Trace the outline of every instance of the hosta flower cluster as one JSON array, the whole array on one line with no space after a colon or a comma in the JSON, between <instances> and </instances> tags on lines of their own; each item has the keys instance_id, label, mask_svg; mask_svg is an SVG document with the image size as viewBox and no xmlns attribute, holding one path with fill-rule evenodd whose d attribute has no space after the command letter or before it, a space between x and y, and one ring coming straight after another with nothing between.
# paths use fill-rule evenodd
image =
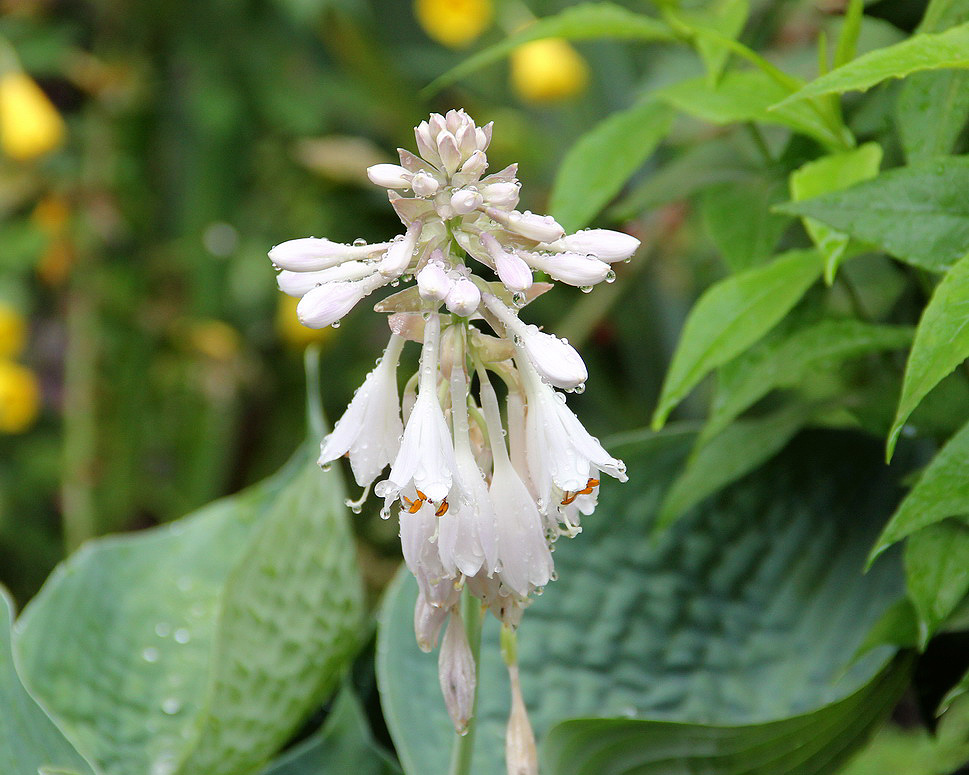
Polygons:
<instances>
[{"instance_id":1,"label":"hosta flower cluster","mask_svg":"<svg viewBox=\"0 0 969 775\"><path fill-rule=\"evenodd\" d=\"M419 156L400 149L400 165L380 164L367 170L372 181L386 189L405 230L388 242L341 244L317 237L281 243L270 252L282 291L301 298L296 313L306 327L335 326L359 302L379 288L415 278L415 285L381 300L375 309L389 313L390 340L379 363L356 392L346 412L323 442L320 461L324 466L346 455L358 484L383 500L383 517L397 507L404 558L421 587L414 620L420 647L430 651L447 621L440 662L442 687L459 731L470 716L474 676L458 605L462 588L467 588L510 628L517 626L529 597L555 577L550 545L560 536L579 533L581 516L593 513L602 473L625 481L624 463L612 457L568 409L563 392L583 390L588 371L572 345L520 319L520 308L551 285L533 280L535 271L584 289L614 277L610 264L630 258L640 243L628 234L592 229L568 235L553 218L520 211L516 164L487 175L492 124L480 128L461 110L434 115L415 129ZM407 340L421 343L419 366L399 398L398 369Z\"/></svg>"}]
</instances>

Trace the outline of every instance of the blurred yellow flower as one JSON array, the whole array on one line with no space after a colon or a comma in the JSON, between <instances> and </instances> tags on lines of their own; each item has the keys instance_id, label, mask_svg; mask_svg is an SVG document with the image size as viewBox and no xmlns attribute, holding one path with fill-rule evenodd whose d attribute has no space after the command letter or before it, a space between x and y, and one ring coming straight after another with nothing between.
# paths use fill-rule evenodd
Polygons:
<instances>
[{"instance_id":1,"label":"blurred yellow flower","mask_svg":"<svg viewBox=\"0 0 969 775\"><path fill-rule=\"evenodd\" d=\"M23 316L14 308L0 301L0 358L12 358L21 353L25 345L27 326Z\"/></svg>"},{"instance_id":2,"label":"blurred yellow flower","mask_svg":"<svg viewBox=\"0 0 969 775\"><path fill-rule=\"evenodd\" d=\"M194 323L189 330L188 339L191 346L195 351L209 358L219 361L228 361L237 356L241 348L241 338L238 332L231 326L219 320L209 319Z\"/></svg>"},{"instance_id":3,"label":"blurred yellow flower","mask_svg":"<svg viewBox=\"0 0 969 775\"><path fill-rule=\"evenodd\" d=\"M17 160L26 161L34 159L58 148L64 142L65 130L64 121L54 106L33 79L19 71L9 71L0 76L0 146L7 155Z\"/></svg>"},{"instance_id":4,"label":"blurred yellow flower","mask_svg":"<svg viewBox=\"0 0 969 775\"><path fill-rule=\"evenodd\" d=\"M565 40L558 38L551 38L524 43L511 53L511 84L520 98L529 102L547 102L566 99L583 92L588 80L588 67L583 57Z\"/></svg>"},{"instance_id":5,"label":"blurred yellow flower","mask_svg":"<svg viewBox=\"0 0 969 775\"><path fill-rule=\"evenodd\" d=\"M449 47L459 48L467 45L481 34L490 24L493 13L492 0L415 0L415 15L420 25L431 38Z\"/></svg>"},{"instance_id":6,"label":"blurred yellow flower","mask_svg":"<svg viewBox=\"0 0 969 775\"><path fill-rule=\"evenodd\" d=\"M69 228L71 212L69 204L65 197L52 192L39 200L31 215L31 220L47 237L46 247L38 260L37 272L42 281L51 286L62 285L68 277L75 258L75 252L69 236Z\"/></svg>"},{"instance_id":7,"label":"blurred yellow flower","mask_svg":"<svg viewBox=\"0 0 969 775\"><path fill-rule=\"evenodd\" d=\"M19 364L6 360L0 360L0 433L15 434L25 431L33 424L39 412L40 404L40 393L37 378L31 370Z\"/></svg>"},{"instance_id":8,"label":"blurred yellow flower","mask_svg":"<svg viewBox=\"0 0 969 775\"><path fill-rule=\"evenodd\" d=\"M281 294L276 317L276 330L281 340L290 347L301 349L313 343L321 343L327 340L336 332L330 327L319 329L313 329L302 325L297 319L296 308L301 299Z\"/></svg>"}]
</instances>

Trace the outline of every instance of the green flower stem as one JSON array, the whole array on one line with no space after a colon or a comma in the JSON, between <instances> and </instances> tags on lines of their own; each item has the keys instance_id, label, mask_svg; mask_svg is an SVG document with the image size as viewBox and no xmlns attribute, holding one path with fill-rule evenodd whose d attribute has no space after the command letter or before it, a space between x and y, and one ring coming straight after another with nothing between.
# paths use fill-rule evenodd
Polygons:
<instances>
[{"instance_id":1,"label":"green flower stem","mask_svg":"<svg viewBox=\"0 0 969 775\"><path fill-rule=\"evenodd\" d=\"M462 736L456 736L453 746L449 774L454 775L470 775L477 721L478 691L481 682L480 669L480 651L482 631L482 609L478 600L465 588L462 601L462 612L468 640L475 665L476 685L471 717L468 723L466 734Z\"/></svg>"}]
</instances>

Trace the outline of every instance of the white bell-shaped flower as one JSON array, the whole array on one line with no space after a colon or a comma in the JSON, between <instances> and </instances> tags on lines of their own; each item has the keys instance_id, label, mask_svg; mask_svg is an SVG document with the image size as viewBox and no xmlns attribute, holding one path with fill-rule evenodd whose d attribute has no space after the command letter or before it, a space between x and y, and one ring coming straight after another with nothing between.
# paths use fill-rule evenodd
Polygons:
<instances>
[{"instance_id":1,"label":"white bell-shaped flower","mask_svg":"<svg viewBox=\"0 0 969 775\"><path fill-rule=\"evenodd\" d=\"M370 372L362 385L358 388L344 414L321 444L320 465L325 465L348 453L355 481L362 487L367 487L395 457L400 445L400 437L403 430L400 414L400 405L396 373L405 339L392 335L379 364Z\"/></svg>"}]
</instances>

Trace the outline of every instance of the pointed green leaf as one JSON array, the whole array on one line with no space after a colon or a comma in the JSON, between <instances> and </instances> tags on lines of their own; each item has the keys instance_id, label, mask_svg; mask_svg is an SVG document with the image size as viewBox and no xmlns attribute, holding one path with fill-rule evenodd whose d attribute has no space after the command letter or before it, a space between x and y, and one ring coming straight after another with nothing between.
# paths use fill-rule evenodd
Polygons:
<instances>
[{"instance_id":1,"label":"pointed green leaf","mask_svg":"<svg viewBox=\"0 0 969 775\"><path fill-rule=\"evenodd\" d=\"M845 139L830 127L811 104L801 102L773 110L767 109L791 92L761 70L728 71L716 85L711 85L705 77L685 80L656 92L657 98L668 102L683 112L715 124L728 124L750 121L781 125L816 139L824 145L842 147Z\"/></svg>"},{"instance_id":2,"label":"pointed green leaf","mask_svg":"<svg viewBox=\"0 0 969 775\"><path fill-rule=\"evenodd\" d=\"M857 45L864 13L864 0L849 0L834 57L834 67L839 67L853 60L857 53Z\"/></svg>"},{"instance_id":3,"label":"pointed green leaf","mask_svg":"<svg viewBox=\"0 0 969 775\"><path fill-rule=\"evenodd\" d=\"M827 94L835 94L858 90L863 91L880 82L892 78L900 78L915 72L948 68L969 68L969 24L963 24L941 33L921 33L894 45L872 51L814 80L794 94L772 105L773 110L789 109L809 98Z\"/></svg>"},{"instance_id":4,"label":"pointed green leaf","mask_svg":"<svg viewBox=\"0 0 969 775\"><path fill-rule=\"evenodd\" d=\"M264 775L398 775L401 771L395 761L377 745L372 736L364 710L351 688L345 687L338 696L322 728L315 734L288 751L262 773Z\"/></svg>"},{"instance_id":5,"label":"pointed green leaf","mask_svg":"<svg viewBox=\"0 0 969 775\"><path fill-rule=\"evenodd\" d=\"M865 242L878 246L886 252L910 264L938 272L945 271L969 250L969 197L964 196L969 187L969 156L938 158L887 171L875 178L855 185L843 191L837 191L804 201L787 203L778 207L779 211L813 218Z\"/></svg>"},{"instance_id":6,"label":"pointed green leaf","mask_svg":"<svg viewBox=\"0 0 969 775\"><path fill-rule=\"evenodd\" d=\"M630 772L622 764L635 756L656 757L666 762L642 773L673 773L681 756L705 775L777 774L781 762L800 775L829 775L891 707L906 682L905 670L883 672L895 649L879 649L848 665L871 625L902 595L903 581L897 557L886 558L867 575L860 572L867 546L890 510L900 471L884 467L877 442L844 433L814 433L795 440L773 461L692 510L657 542L647 541L665 492L694 442L692 433L643 434L608 447L627 462L630 481L602 487L597 513L583 520L584 532L574 540L559 540L554 553L558 577L527 610L519 631L518 650L524 695L544 758L543 773L567 772L568 756L559 756L558 725L570 718L601 717L636 721L629 735L597 750L588 773ZM419 652L412 627L417 585L404 569L382 603L378 636L378 682L387 723L407 775L446 772L453 731L440 694L436 655ZM501 775L509 694L495 619L485 620L473 769L476 775ZM569 749L584 759L586 748Z\"/></svg>"},{"instance_id":7,"label":"pointed green leaf","mask_svg":"<svg viewBox=\"0 0 969 775\"><path fill-rule=\"evenodd\" d=\"M422 91L426 94L432 94L491 63L500 60L521 44L535 40L556 37L572 40L580 40L606 38L624 40L653 41L671 41L676 39L667 25L657 19L636 13L612 3L598 3L586 3L567 8L555 15L543 18L496 44L474 54L457 66L437 78Z\"/></svg>"},{"instance_id":8,"label":"pointed green leaf","mask_svg":"<svg viewBox=\"0 0 969 775\"><path fill-rule=\"evenodd\" d=\"M28 683L79 747L108 774L165 773L184 775L227 775L254 770L273 754L310 710L336 685L354 649L362 608L362 594L338 473L321 474L308 444L278 475L240 494L211 504L196 514L159 529L93 541L59 567L20 619L16 644Z\"/></svg>"},{"instance_id":9,"label":"pointed green leaf","mask_svg":"<svg viewBox=\"0 0 969 775\"><path fill-rule=\"evenodd\" d=\"M773 254L774 248L791 221L789 216L772 212L771 207L784 199L783 184L776 179L759 176L715 186L705 190L700 200L700 210L706 229L731 271L739 272L762 263ZM746 217L738 218L737 212L744 212Z\"/></svg>"},{"instance_id":10,"label":"pointed green leaf","mask_svg":"<svg viewBox=\"0 0 969 775\"><path fill-rule=\"evenodd\" d=\"M884 530L872 552L872 557L876 557L890 545L930 525L940 522L946 518L969 514L969 479L966 475L966 462L969 458L969 423L947 442L928 465L911 491L903 501Z\"/></svg>"},{"instance_id":11,"label":"pointed green leaf","mask_svg":"<svg viewBox=\"0 0 969 775\"><path fill-rule=\"evenodd\" d=\"M718 384L710 415L701 435L703 441L714 438L737 417L774 389L796 387L812 374L838 367L844 360L867 353L904 348L912 342L912 329L904 326L882 326L846 319L842 320L825 320L780 336L772 336L721 368L718 374Z\"/></svg>"},{"instance_id":12,"label":"pointed green leaf","mask_svg":"<svg viewBox=\"0 0 969 775\"><path fill-rule=\"evenodd\" d=\"M910 536L907 541L904 554L908 593L918 614L919 634L919 647L924 650L929 640L941 624L955 609L969 591L969 525L952 519L948 519L927 527Z\"/></svg>"},{"instance_id":13,"label":"pointed green leaf","mask_svg":"<svg viewBox=\"0 0 969 775\"><path fill-rule=\"evenodd\" d=\"M821 274L821 260L816 250L799 250L785 253L772 262L729 277L708 289L695 304L688 317L666 378L653 420L654 427L661 427L671 411L703 377L713 369L731 360L760 339L788 313Z\"/></svg>"},{"instance_id":14,"label":"pointed green leaf","mask_svg":"<svg viewBox=\"0 0 969 775\"><path fill-rule=\"evenodd\" d=\"M878 143L872 142L850 151L828 155L804 165L790 175L790 192L794 201L809 199L822 194L845 189L857 183L875 177L878 173L882 157L882 149ZM849 236L811 218L803 218L804 224L812 240L823 256L825 269L825 281L831 285L838 267L843 259L850 240Z\"/></svg>"},{"instance_id":15,"label":"pointed green leaf","mask_svg":"<svg viewBox=\"0 0 969 775\"><path fill-rule=\"evenodd\" d=\"M0 772L12 775L37 773L41 769L79 775L92 775L93 769L75 749L47 714L23 686L14 663L11 642L11 633L14 608L6 589L0 586Z\"/></svg>"},{"instance_id":16,"label":"pointed green leaf","mask_svg":"<svg viewBox=\"0 0 969 775\"><path fill-rule=\"evenodd\" d=\"M915 334L915 338L905 371L901 396L896 415L888 440L888 455L891 455L903 426L910 415L926 395L969 356L969 254L967 254L945 276L936 288L924 310Z\"/></svg>"},{"instance_id":17,"label":"pointed green leaf","mask_svg":"<svg viewBox=\"0 0 969 775\"><path fill-rule=\"evenodd\" d=\"M623 111L615 113L581 137L565 156L554 183L550 197L550 213L570 232L582 228L619 192L634 172L643 164L666 134L672 120L672 111L668 106L652 101L646 101Z\"/></svg>"}]
</instances>

